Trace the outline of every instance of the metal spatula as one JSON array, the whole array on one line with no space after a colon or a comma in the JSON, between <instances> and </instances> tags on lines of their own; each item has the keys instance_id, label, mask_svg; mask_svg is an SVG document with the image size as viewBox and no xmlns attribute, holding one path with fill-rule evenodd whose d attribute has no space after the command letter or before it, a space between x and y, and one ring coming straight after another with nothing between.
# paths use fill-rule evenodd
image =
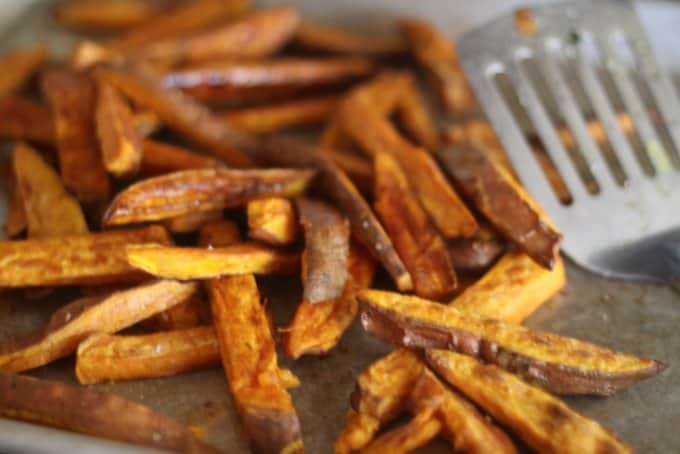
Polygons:
<instances>
[{"instance_id":1,"label":"metal spatula","mask_svg":"<svg viewBox=\"0 0 680 454\"><path fill-rule=\"evenodd\" d=\"M542 205L564 233L564 251L577 263L590 270L607 276L666 282L680 288L680 177L677 164L680 147L680 104L669 77L660 68L632 5L621 0L602 0L590 2L569 2L526 8L508 14L464 35L458 46L459 56L483 109L495 128L523 184ZM556 194L545 171L545 159L540 161L531 144L539 141L569 192L569 197L560 199ZM607 137L596 140L588 130L588 122L598 122ZM624 112L628 117L630 129L624 130L617 119ZM566 146L562 133L570 131L575 146Z\"/></svg>"}]
</instances>

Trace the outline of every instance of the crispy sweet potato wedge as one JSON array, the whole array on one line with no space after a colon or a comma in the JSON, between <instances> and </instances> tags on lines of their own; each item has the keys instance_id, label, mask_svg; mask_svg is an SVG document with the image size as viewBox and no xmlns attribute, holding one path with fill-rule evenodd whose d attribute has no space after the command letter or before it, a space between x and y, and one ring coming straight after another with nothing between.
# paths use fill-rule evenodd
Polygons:
<instances>
[{"instance_id":1,"label":"crispy sweet potato wedge","mask_svg":"<svg viewBox=\"0 0 680 454\"><path fill-rule=\"evenodd\" d=\"M546 301L556 294L566 284L566 279L563 260L559 257L553 270L547 270L541 267L525 254L521 252L509 252L480 279L469 287L460 295L451 302L452 306L464 312L482 317L498 319L513 323L520 323Z\"/></svg>"},{"instance_id":2,"label":"crispy sweet potato wedge","mask_svg":"<svg viewBox=\"0 0 680 454\"><path fill-rule=\"evenodd\" d=\"M375 64L368 59L348 58L326 58L320 59L284 58L266 61L230 61L186 68L170 72L164 76L163 83L166 87L180 89L202 101L214 104L238 104L258 102L268 104L277 99L288 98L300 94L317 92L335 87L340 87L372 75L375 70Z\"/></svg>"},{"instance_id":3,"label":"crispy sweet potato wedge","mask_svg":"<svg viewBox=\"0 0 680 454\"><path fill-rule=\"evenodd\" d=\"M213 326L202 326L185 329L181 329L145 335L126 336L97 333L80 343L77 350L76 376L81 384L92 384L104 381L115 381L176 375L180 373L220 365L218 341Z\"/></svg>"},{"instance_id":4,"label":"crispy sweet potato wedge","mask_svg":"<svg viewBox=\"0 0 680 454\"><path fill-rule=\"evenodd\" d=\"M241 238L238 226L235 221L227 220L223 220L221 221L211 222L204 225L200 228L199 237L199 245L206 247L226 247L237 243L241 241Z\"/></svg>"},{"instance_id":5,"label":"crispy sweet potato wedge","mask_svg":"<svg viewBox=\"0 0 680 454\"><path fill-rule=\"evenodd\" d=\"M431 87L439 97L440 103L447 112L461 114L474 106L475 102L474 94L466 79L463 71L458 62L455 47L445 36L430 23L415 19L402 20L400 25L402 32L406 38L414 55L428 77Z\"/></svg>"},{"instance_id":6,"label":"crispy sweet potato wedge","mask_svg":"<svg viewBox=\"0 0 680 454\"><path fill-rule=\"evenodd\" d=\"M348 275L349 237L350 232L349 223L338 211L326 203L316 199L302 198L296 202L301 226L304 230L305 242L305 249L302 256L303 301L313 304L338 298L343 293Z\"/></svg>"},{"instance_id":7,"label":"crispy sweet potato wedge","mask_svg":"<svg viewBox=\"0 0 680 454\"><path fill-rule=\"evenodd\" d=\"M454 146L439 150L437 154L446 170L456 179L462 189L480 211L498 231L522 249L539 264L549 269L553 267L558 256L561 235L536 203L500 165L475 148L471 147Z\"/></svg>"},{"instance_id":8,"label":"crispy sweet potato wedge","mask_svg":"<svg viewBox=\"0 0 680 454\"><path fill-rule=\"evenodd\" d=\"M443 239L421 207L403 171L394 158L386 153L379 153L375 158L375 209L394 243L397 251L409 270L414 282L414 292L419 296L436 299L448 296L455 290L457 283L456 275L452 266L446 246Z\"/></svg>"},{"instance_id":9,"label":"crispy sweet potato wedge","mask_svg":"<svg viewBox=\"0 0 680 454\"><path fill-rule=\"evenodd\" d=\"M109 207L104 217L105 225L117 225L166 219L191 213L214 210L237 206L257 197L276 195L291 197L303 193L315 173L313 170L276 169L255 169L249 170L227 169L203 169L181 171L144 180L130 186L116 196Z\"/></svg>"},{"instance_id":10,"label":"crispy sweet potato wedge","mask_svg":"<svg viewBox=\"0 0 680 454\"><path fill-rule=\"evenodd\" d=\"M182 234L193 232L199 230L201 226L207 223L217 221L223 218L223 211L219 208L218 210L204 211L190 213L164 220L163 224L171 233Z\"/></svg>"},{"instance_id":11,"label":"crispy sweet potato wedge","mask_svg":"<svg viewBox=\"0 0 680 454\"><path fill-rule=\"evenodd\" d=\"M326 353L336 346L344 332L354 319L358 311L358 304L354 296L358 290L370 287L375 272L376 264L374 259L366 249L355 243L351 243L348 264L348 278L342 294L339 298L329 301L313 304L303 301L299 305L289 326L284 331L283 345L286 355L295 359L307 354L320 355Z\"/></svg>"},{"instance_id":12,"label":"crispy sweet potato wedge","mask_svg":"<svg viewBox=\"0 0 680 454\"><path fill-rule=\"evenodd\" d=\"M483 365L474 359L453 352L438 350L431 350L426 353L428 363L446 380L476 403L502 424L512 430L530 447L539 452L568 452L572 453L593 452L630 453L630 449L617 440L615 436L594 421L579 415L562 402L545 391L530 385L514 375L494 365Z\"/></svg>"},{"instance_id":13,"label":"crispy sweet potato wedge","mask_svg":"<svg viewBox=\"0 0 680 454\"><path fill-rule=\"evenodd\" d=\"M449 255L452 263L455 270L477 273L489 269L500 256L505 252L506 246L504 239L499 237L497 233L488 226L489 225L481 224L479 230L470 238L458 239L449 241L448 246Z\"/></svg>"},{"instance_id":14,"label":"crispy sweet potato wedge","mask_svg":"<svg viewBox=\"0 0 680 454\"><path fill-rule=\"evenodd\" d=\"M88 76L66 68L52 68L42 75L42 90L50 104L54 121L60 171L65 186L74 193L82 202L94 202L107 200L110 190L110 182L102 161L96 137L93 118L95 93L94 84Z\"/></svg>"},{"instance_id":15,"label":"crispy sweet potato wedge","mask_svg":"<svg viewBox=\"0 0 680 454\"><path fill-rule=\"evenodd\" d=\"M212 323L211 322L210 308L205 299L199 295L195 295L143 321L138 325L144 329L156 332L159 331L171 331L191 328Z\"/></svg>"},{"instance_id":16,"label":"crispy sweet potato wedge","mask_svg":"<svg viewBox=\"0 0 680 454\"><path fill-rule=\"evenodd\" d=\"M157 281L127 290L116 292L105 298L89 298L78 300L63 307L54 313L44 329L22 341L15 342L10 346L0 346L0 372L18 372L36 368L75 352L79 343L94 332L113 333L119 331L172 306L188 298L199 289L196 283L180 283L173 281Z\"/></svg>"},{"instance_id":17,"label":"crispy sweet potato wedge","mask_svg":"<svg viewBox=\"0 0 680 454\"><path fill-rule=\"evenodd\" d=\"M140 272L127 263L124 247L129 244L160 243L170 243L170 239L165 229L157 225L145 228L47 238L41 238L18 241L0 241L0 255L2 259L0 270L0 287L12 288L57 285L93 285L140 281L149 275Z\"/></svg>"},{"instance_id":18,"label":"crispy sweet potato wedge","mask_svg":"<svg viewBox=\"0 0 680 454\"><path fill-rule=\"evenodd\" d=\"M525 327L501 321L466 314L456 309L415 297L374 290L363 290L356 295L362 307L362 324L368 332L398 345L417 348L436 348L449 349L473 356L508 369L531 383L539 385L555 393L608 395L661 372L666 366L659 362L613 351L587 342L550 333L531 330Z\"/></svg>"},{"instance_id":19,"label":"crispy sweet potato wedge","mask_svg":"<svg viewBox=\"0 0 680 454\"><path fill-rule=\"evenodd\" d=\"M46 62L48 58L48 52L46 48L42 46L38 46L30 49L17 50L8 54L0 55L0 74L2 74L0 81L0 99L17 92L23 88L29 81L42 64Z\"/></svg>"},{"instance_id":20,"label":"crispy sweet potato wedge","mask_svg":"<svg viewBox=\"0 0 680 454\"><path fill-rule=\"evenodd\" d=\"M88 229L83 212L77 200L65 190L56 171L44 161L37 151L23 143L18 143L14 148L12 159L15 179L23 201L29 237L59 236L63 235L87 233Z\"/></svg>"},{"instance_id":21,"label":"crispy sweet potato wedge","mask_svg":"<svg viewBox=\"0 0 680 454\"><path fill-rule=\"evenodd\" d=\"M285 198L277 197L269 197L265 198L257 199L248 202L246 211L248 220L248 236L252 239L276 246L288 245L294 243L297 238L298 227L296 215L291 201Z\"/></svg>"},{"instance_id":22,"label":"crispy sweet potato wedge","mask_svg":"<svg viewBox=\"0 0 680 454\"><path fill-rule=\"evenodd\" d=\"M440 143L438 134L433 120L417 87L415 78L411 77L405 90L401 91L396 111L400 124L410 138L414 140L416 144L428 150L434 150L438 148Z\"/></svg>"},{"instance_id":23,"label":"crispy sweet potato wedge","mask_svg":"<svg viewBox=\"0 0 680 454\"><path fill-rule=\"evenodd\" d=\"M140 166L140 173L145 176L154 176L184 170L207 168L216 168L223 165L217 159L187 150L177 146L149 139L145 139L142 144L143 151Z\"/></svg>"},{"instance_id":24,"label":"crispy sweet potato wedge","mask_svg":"<svg viewBox=\"0 0 680 454\"><path fill-rule=\"evenodd\" d=\"M71 0L59 3L55 11L57 19L61 24L71 29L93 31L108 31L123 30L150 20L163 11L165 5L163 1L145 0Z\"/></svg>"},{"instance_id":25,"label":"crispy sweet potato wedge","mask_svg":"<svg viewBox=\"0 0 680 454\"><path fill-rule=\"evenodd\" d=\"M23 140L50 145L54 143L54 131L52 115L48 109L30 100L13 96L0 99L0 139Z\"/></svg>"},{"instance_id":26,"label":"crispy sweet potato wedge","mask_svg":"<svg viewBox=\"0 0 680 454\"><path fill-rule=\"evenodd\" d=\"M302 452L302 443L299 422L291 397L286 389L297 381L290 371L280 368L277 363L276 349L265 311L261 304L256 282L252 275L226 277L208 281L212 312L223 364L231 392L241 417L242 424L254 450L262 453Z\"/></svg>"},{"instance_id":27,"label":"crispy sweet potato wedge","mask_svg":"<svg viewBox=\"0 0 680 454\"><path fill-rule=\"evenodd\" d=\"M208 279L226 275L237 275L250 273L257 274L293 274L299 270L300 262L299 253L291 251L276 249L263 245L254 243L243 243L227 247L210 249L171 247L156 245L130 245L126 250L128 263L134 267L156 276L182 280L199 279Z\"/></svg>"},{"instance_id":28,"label":"crispy sweet potato wedge","mask_svg":"<svg viewBox=\"0 0 680 454\"><path fill-rule=\"evenodd\" d=\"M94 74L100 80L106 81L115 87L137 104L156 113L162 122L169 128L181 134L199 147L212 154L226 163L236 167L252 167L252 161L239 150L253 144L251 138L230 127L222 120L208 109L181 92L176 90L163 88L153 77L136 72L102 67L95 70Z\"/></svg>"},{"instance_id":29,"label":"crispy sweet potato wedge","mask_svg":"<svg viewBox=\"0 0 680 454\"><path fill-rule=\"evenodd\" d=\"M389 453L398 454L410 452L424 445L437 436L442 426L441 422L437 418L433 416L433 411L429 409L418 414L410 421L380 436L361 450L362 453L369 454L376 454Z\"/></svg>"},{"instance_id":30,"label":"crispy sweet potato wedge","mask_svg":"<svg viewBox=\"0 0 680 454\"><path fill-rule=\"evenodd\" d=\"M0 416L42 424L98 437L126 442L175 452L215 454L219 451L203 443L190 430L180 423L147 407L108 393L101 393L73 387L62 383L39 380L31 377L8 374L0 374Z\"/></svg>"},{"instance_id":31,"label":"crispy sweet potato wedge","mask_svg":"<svg viewBox=\"0 0 680 454\"><path fill-rule=\"evenodd\" d=\"M345 415L345 427L341 435L337 439L334 445L334 450L335 454L349 454L369 444L380 428L380 422L368 414L357 412L351 408Z\"/></svg>"}]
</instances>

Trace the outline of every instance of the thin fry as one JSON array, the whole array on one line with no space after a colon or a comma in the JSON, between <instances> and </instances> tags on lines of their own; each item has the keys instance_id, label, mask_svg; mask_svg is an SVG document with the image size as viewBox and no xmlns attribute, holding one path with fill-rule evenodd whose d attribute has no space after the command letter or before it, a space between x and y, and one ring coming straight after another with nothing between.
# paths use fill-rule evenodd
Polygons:
<instances>
[{"instance_id":1,"label":"thin fry","mask_svg":"<svg viewBox=\"0 0 680 454\"><path fill-rule=\"evenodd\" d=\"M50 111L44 107L30 100L13 96L0 99L0 139L23 140L50 145L54 144L55 136L52 115Z\"/></svg>"},{"instance_id":2,"label":"thin fry","mask_svg":"<svg viewBox=\"0 0 680 454\"><path fill-rule=\"evenodd\" d=\"M343 170L361 192L365 194L369 194L373 192L374 183L373 166L371 161L350 150L324 146L321 150L325 155L329 159L336 165Z\"/></svg>"},{"instance_id":3,"label":"thin fry","mask_svg":"<svg viewBox=\"0 0 680 454\"><path fill-rule=\"evenodd\" d=\"M2 74L2 78L0 78L0 100L21 90L29 81L42 64L48 59L48 52L46 48L42 46L37 46L30 49L19 50L6 54L0 56L0 74Z\"/></svg>"},{"instance_id":4,"label":"thin fry","mask_svg":"<svg viewBox=\"0 0 680 454\"><path fill-rule=\"evenodd\" d=\"M248 202L246 210L248 221L248 236L252 239L276 246L288 245L293 243L297 240L298 227L296 215L291 202L287 199L279 197L269 197L265 198L257 199Z\"/></svg>"},{"instance_id":5,"label":"thin fry","mask_svg":"<svg viewBox=\"0 0 680 454\"><path fill-rule=\"evenodd\" d=\"M58 4L56 11L57 20L63 25L76 30L101 31L123 30L150 20L158 15L165 7L162 1L136 0L71 0Z\"/></svg>"},{"instance_id":6,"label":"thin fry","mask_svg":"<svg viewBox=\"0 0 680 454\"><path fill-rule=\"evenodd\" d=\"M332 54L355 55L378 57L402 56L407 53L408 47L404 40L399 37L373 36L362 36L324 24L314 23L305 21L296 32L294 41L297 46L307 50Z\"/></svg>"},{"instance_id":7,"label":"thin fry","mask_svg":"<svg viewBox=\"0 0 680 454\"><path fill-rule=\"evenodd\" d=\"M416 144L428 150L435 150L440 146L439 137L433 120L417 87L415 78L411 77L410 81L405 90L401 91L396 110L398 118L402 127L410 137L414 140Z\"/></svg>"},{"instance_id":8,"label":"thin fry","mask_svg":"<svg viewBox=\"0 0 680 454\"><path fill-rule=\"evenodd\" d=\"M216 168L222 166L217 159L187 150L183 148L149 139L143 141L142 147L143 151L140 166L140 173L146 177L159 175L184 170L207 168Z\"/></svg>"}]
</instances>

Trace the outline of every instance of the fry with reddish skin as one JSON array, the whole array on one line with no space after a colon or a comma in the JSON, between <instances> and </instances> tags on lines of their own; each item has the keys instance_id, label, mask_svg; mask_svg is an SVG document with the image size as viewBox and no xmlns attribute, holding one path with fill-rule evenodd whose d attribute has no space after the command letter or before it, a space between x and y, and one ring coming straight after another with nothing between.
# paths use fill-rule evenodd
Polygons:
<instances>
[{"instance_id":1,"label":"fry with reddish skin","mask_svg":"<svg viewBox=\"0 0 680 454\"><path fill-rule=\"evenodd\" d=\"M177 146L149 139L145 139L142 144L143 151L140 166L140 173L146 177L160 175L177 171L194 169L209 168L217 168L223 166L219 160L199 153L193 152Z\"/></svg>"},{"instance_id":2,"label":"fry with reddish skin","mask_svg":"<svg viewBox=\"0 0 680 454\"><path fill-rule=\"evenodd\" d=\"M410 45L411 50L428 78L431 88L437 93L441 105L447 112L459 114L467 111L475 105L475 99L472 90L458 61L454 44L430 23L415 19L409 19L401 21L400 28Z\"/></svg>"},{"instance_id":3,"label":"fry with reddish skin","mask_svg":"<svg viewBox=\"0 0 680 454\"><path fill-rule=\"evenodd\" d=\"M223 215L223 211L220 209L217 210L194 212L167 219L163 221L163 225L172 233L179 234L183 234L193 232L199 230L202 225L222 219Z\"/></svg>"},{"instance_id":4,"label":"fry with reddish skin","mask_svg":"<svg viewBox=\"0 0 680 454\"><path fill-rule=\"evenodd\" d=\"M350 150L324 146L321 150L333 163L343 170L361 192L365 194L369 194L373 192L374 181L373 166L371 161Z\"/></svg>"},{"instance_id":5,"label":"fry with reddish skin","mask_svg":"<svg viewBox=\"0 0 680 454\"><path fill-rule=\"evenodd\" d=\"M33 237L58 236L73 234L87 233L88 229L83 212L77 200L65 190L56 171L44 161L37 151L22 143L18 143L14 148L12 160L17 187L21 194L27 222L28 236Z\"/></svg>"},{"instance_id":6,"label":"fry with reddish skin","mask_svg":"<svg viewBox=\"0 0 680 454\"><path fill-rule=\"evenodd\" d=\"M276 246L288 245L294 243L297 238L298 227L296 215L290 200L279 197L270 197L252 200L248 202L246 210L248 221L248 236L252 239Z\"/></svg>"},{"instance_id":7,"label":"fry with reddish skin","mask_svg":"<svg viewBox=\"0 0 680 454\"><path fill-rule=\"evenodd\" d=\"M230 389L240 415L242 424L254 451L266 453L302 452L302 443L299 422L291 397L286 388L293 384L294 377L291 372L278 366L275 345L265 311L260 302L260 297L254 277L250 275L226 277L209 281L208 285L215 328L218 338L221 356Z\"/></svg>"},{"instance_id":8,"label":"fry with reddish skin","mask_svg":"<svg viewBox=\"0 0 680 454\"><path fill-rule=\"evenodd\" d=\"M458 271L464 271L476 273L489 269L500 256L505 252L506 246L504 239L500 238L488 225L481 224L479 229L472 238L457 239L449 241L448 246L449 255L454 269Z\"/></svg>"},{"instance_id":9,"label":"fry with reddish skin","mask_svg":"<svg viewBox=\"0 0 680 454\"><path fill-rule=\"evenodd\" d=\"M418 448L423 446L428 442L437 436L442 426L441 422L437 418L433 416L433 409L428 409L414 416L413 419L403 425L389 431L375 439L367 446L360 451L366 454L380 454L384 453L397 454L407 453Z\"/></svg>"},{"instance_id":10,"label":"fry with reddish skin","mask_svg":"<svg viewBox=\"0 0 680 454\"><path fill-rule=\"evenodd\" d=\"M161 243L169 244L171 241L165 229L159 226L150 226L145 228L47 238L40 238L17 241L0 241L0 287L13 288L58 285L95 285L115 283L137 282L149 276L128 265L125 253L125 246L130 244Z\"/></svg>"},{"instance_id":11,"label":"fry with reddish skin","mask_svg":"<svg viewBox=\"0 0 680 454\"><path fill-rule=\"evenodd\" d=\"M400 92L400 95L396 110L399 122L410 138L414 140L416 144L428 150L434 150L438 148L440 143L438 133L433 120L417 87L415 78L411 77L406 89Z\"/></svg>"},{"instance_id":12,"label":"fry with reddish skin","mask_svg":"<svg viewBox=\"0 0 680 454\"><path fill-rule=\"evenodd\" d=\"M11 96L0 100L0 139L21 140L43 144L50 145L54 144L54 131L52 115L48 109L27 99Z\"/></svg>"},{"instance_id":13,"label":"fry with reddish skin","mask_svg":"<svg viewBox=\"0 0 680 454\"><path fill-rule=\"evenodd\" d=\"M336 209L322 201L308 198L301 198L296 201L300 223L303 229L305 238L305 247L302 258L303 301L313 304L338 298L343 293L348 275L349 237L350 232L349 223Z\"/></svg>"},{"instance_id":14,"label":"fry with reddish skin","mask_svg":"<svg viewBox=\"0 0 680 454\"><path fill-rule=\"evenodd\" d=\"M172 247L156 245L131 245L126 248L127 260L130 265L155 276L182 280L201 279L209 279L225 275L256 274L292 274L298 271L300 266L300 253L278 249L255 243L242 243L231 246L211 249Z\"/></svg>"},{"instance_id":15,"label":"fry with reddish skin","mask_svg":"<svg viewBox=\"0 0 680 454\"><path fill-rule=\"evenodd\" d=\"M364 36L356 34L327 25L305 21L298 28L295 35L294 42L298 47L311 51L335 54L368 56L369 57L383 57L404 56L408 51L408 47L405 41L399 37L369 36Z\"/></svg>"},{"instance_id":16,"label":"fry with reddish skin","mask_svg":"<svg viewBox=\"0 0 680 454\"><path fill-rule=\"evenodd\" d=\"M420 296L433 299L439 299L451 295L457 286L457 281L444 240L429 219L419 203L403 171L394 158L386 153L379 153L375 158L375 209L413 279L415 293Z\"/></svg>"},{"instance_id":17,"label":"fry with reddish skin","mask_svg":"<svg viewBox=\"0 0 680 454\"><path fill-rule=\"evenodd\" d=\"M173 281L157 281L127 290L116 292L103 299L93 298L78 300L62 308L55 313L42 331L37 336L30 336L27 340L17 342L14 349L0 348L3 353L0 357L0 372L19 372L42 366L76 351L78 344L94 332L113 333L117 332L185 300L198 290L197 283L180 283Z\"/></svg>"},{"instance_id":18,"label":"fry with reddish skin","mask_svg":"<svg viewBox=\"0 0 680 454\"><path fill-rule=\"evenodd\" d=\"M165 8L162 1L136 0L71 0L58 4L55 14L57 19L63 26L77 30L102 31L123 30L150 20L159 14Z\"/></svg>"},{"instance_id":19,"label":"fry with reddish skin","mask_svg":"<svg viewBox=\"0 0 680 454\"><path fill-rule=\"evenodd\" d=\"M42 64L46 62L49 56L46 48L42 46L38 46L30 49L17 50L0 56L0 74L2 74L2 78L0 78L0 100L21 90L29 81Z\"/></svg>"},{"instance_id":20,"label":"fry with reddish skin","mask_svg":"<svg viewBox=\"0 0 680 454\"><path fill-rule=\"evenodd\" d=\"M455 146L440 150L436 153L444 167L459 184L463 191L479 210L499 232L523 250L539 264L550 270L558 257L561 235L533 200L501 166L477 149L470 147Z\"/></svg>"},{"instance_id":21,"label":"fry with reddish skin","mask_svg":"<svg viewBox=\"0 0 680 454\"><path fill-rule=\"evenodd\" d=\"M226 122L242 130L255 134L276 132L290 128L314 126L322 123L330 117L338 107L340 100L340 95L328 95L292 100L270 105L238 109L227 110L220 114Z\"/></svg>"},{"instance_id":22,"label":"fry with reddish skin","mask_svg":"<svg viewBox=\"0 0 680 454\"><path fill-rule=\"evenodd\" d=\"M191 213L210 211L241 205L254 198L274 195L288 197L294 197L304 192L315 174L315 170L275 169L253 169L249 170L229 169L201 169L176 172L147 179L130 186L118 194L111 203L104 217L105 225L117 225L166 219Z\"/></svg>"},{"instance_id":23,"label":"fry with reddish skin","mask_svg":"<svg viewBox=\"0 0 680 454\"><path fill-rule=\"evenodd\" d=\"M408 347L429 349L438 348L455 350L504 367L531 383L539 385L555 393L572 394L610 395L639 381L660 373L666 366L659 362L613 351L587 342L550 333L531 330L525 327L498 320L484 318L462 312L457 309L419 298L385 291L364 290L356 294L362 308L362 323L366 331L390 342Z\"/></svg>"},{"instance_id":24,"label":"fry with reddish skin","mask_svg":"<svg viewBox=\"0 0 680 454\"><path fill-rule=\"evenodd\" d=\"M116 381L177 375L181 373L220 365L218 341L213 326L200 326L145 335L126 336L97 333L80 343L77 350L76 376L81 384L91 384L107 381Z\"/></svg>"},{"instance_id":25,"label":"fry with reddish skin","mask_svg":"<svg viewBox=\"0 0 680 454\"><path fill-rule=\"evenodd\" d=\"M288 98L304 93L317 92L335 87L340 87L372 75L375 71L375 64L369 60L358 58L330 58L318 59L283 58L267 61L238 61L208 64L176 70L163 76L163 84L168 88L180 89L198 99L213 104L234 104L258 102L268 104L277 99Z\"/></svg>"},{"instance_id":26,"label":"fry with reddish skin","mask_svg":"<svg viewBox=\"0 0 680 454\"><path fill-rule=\"evenodd\" d=\"M93 436L183 453L206 454L215 454L219 451L203 443L187 428L176 420L156 412L149 408L108 393L100 393L79 388L56 382L39 380L31 377L8 374L0 374L0 416L49 426Z\"/></svg>"},{"instance_id":27,"label":"fry with reddish skin","mask_svg":"<svg viewBox=\"0 0 680 454\"><path fill-rule=\"evenodd\" d=\"M336 439L334 446L334 452L337 454L349 454L369 444L380 428L380 422L368 414L357 412L351 408L345 415L345 427L341 436Z\"/></svg>"},{"instance_id":28,"label":"fry with reddish skin","mask_svg":"<svg viewBox=\"0 0 680 454\"><path fill-rule=\"evenodd\" d=\"M117 90L107 83L103 82L97 82L97 100L95 112L95 121L97 134L101 147L102 159L107 170L117 178L134 176L138 171L142 155L141 142L134 125L132 113L130 107Z\"/></svg>"},{"instance_id":29,"label":"fry with reddish skin","mask_svg":"<svg viewBox=\"0 0 680 454\"><path fill-rule=\"evenodd\" d=\"M95 93L93 81L86 75L64 68L54 68L42 73L42 90L51 107L55 129L55 135L61 175L64 185L76 195L82 202L94 202L107 200L110 190L110 183L100 155L93 118Z\"/></svg>"},{"instance_id":30,"label":"fry with reddish skin","mask_svg":"<svg viewBox=\"0 0 680 454\"><path fill-rule=\"evenodd\" d=\"M348 263L348 279L341 296L334 300L313 304L303 301L299 305L289 326L284 330L283 347L287 356L296 359L306 354L319 355L326 353L336 346L344 332L353 321L358 311L358 304L354 296L358 290L370 287L376 268L375 260L366 249L352 241L350 248Z\"/></svg>"},{"instance_id":31,"label":"fry with reddish skin","mask_svg":"<svg viewBox=\"0 0 680 454\"><path fill-rule=\"evenodd\" d=\"M629 453L630 449L617 440L615 436L594 421L579 415L558 399L546 392L530 385L514 375L494 365L483 365L476 360L453 352L438 350L429 350L426 355L428 363L447 381L476 403L503 425L511 429L530 447L538 452L562 452L579 453L588 452Z\"/></svg>"},{"instance_id":32,"label":"fry with reddish skin","mask_svg":"<svg viewBox=\"0 0 680 454\"><path fill-rule=\"evenodd\" d=\"M93 72L98 79L108 82L137 104L157 114L161 121L169 128L182 135L199 147L232 166L239 167L252 167L254 163L240 150L254 145L252 138L232 128L211 111L188 96L177 90L163 88L158 81L150 76L130 71L100 67Z\"/></svg>"},{"instance_id":33,"label":"fry with reddish skin","mask_svg":"<svg viewBox=\"0 0 680 454\"><path fill-rule=\"evenodd\" d=\"M226 247L237 243L241 241L241 238L238 225L234 221L228 220L224 220L220 221L208 223L200 228L198 244L205 247Z\"/></svg>"}]
</instances>

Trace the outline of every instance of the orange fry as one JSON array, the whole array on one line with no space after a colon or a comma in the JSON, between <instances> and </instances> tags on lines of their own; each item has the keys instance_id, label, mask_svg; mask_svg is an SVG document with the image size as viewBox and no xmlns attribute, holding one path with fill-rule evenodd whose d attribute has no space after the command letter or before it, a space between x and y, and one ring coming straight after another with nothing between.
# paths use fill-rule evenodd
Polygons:
<instances>
[{"instance_id":1,"label":"orange fry","mask_svg":"<svg viewBox=\"0 0 680 454\"><path fill-rule=\"evenodd\" d=\"M0 100L0 139L23 140L50 145L54 144L55 137L52 115L49 110L42 106L27 99L11 96Z\"/></svg>"},{"instance_id":2,"label":"orange fry","mask_svg":"<svg viewBox=\"0 0 680 454\"><path fill-rule=\"evenodd\" d=\"M193 232L199 230L204 224L222 219L223 215L223 211L220 209L216 210L196 212L182 215L172 218L164 220L163 224L171 233L182 234Z\"/></svg>"},{"instance_id":3,"label":"orange fry","mask_svg":"<svg viewBox=\"0 0 680 454\"><path fill-rule=\"evenodd\" d=\"M370 443L380 428L380 423L369 414L357 412L351 408L345 415L345 427L342 433L336 440L333 451L337 454L350 454Z\"/></svg>"},{"instance_id":4,"label":"orange fry","mask_svg":"<svg viewBox=\"0 0 680 454\"><path fill-rule=\"evenodd\" d=\"M373 166L371 161L350 150L324 146L321 150L331 161L344 171L362 193L369 194L373 192L374 183Z\"/></svg>"},{"instance_id":5,"label":"orange fry","mask_svg":"<svg viewBox=\"0 0 680 454\"><path fill-rule=\"evenodd\" d=\"M248 202L246 211L248 220L248 236L252 239L276 246L288 245L293 243L297 240L298 225L296 215L291 202L287 199L279 197L268 197L253 200Z\"/></svg>"},{"instance_id":6,"label":"orange fry","mask_svg":"<svg viewBox=\"0 0 680 454\"><path fill-rule=\"evenodd\" d=\"M143 110L132 113L132 122L139 138L141 139L145 139L153 134L162 128L162 123L156 114L150 111Z\"/></svg>"},{"instance_id":7,"label":"orange fry","mask_svg":"<svg viewBox=\"0 0 680 454\"><path fill-rule=\"evenodd\" d=\"M140 166L140 173L148 177L184 170L207 168L216 168L222 166L217 159L187 150L183 148L149 139L143 141L142 147L143 151Z\"/></svg>"},{"instance_id":8,"label":"orange fry","mask_svg":"<svg viewBox=\"0 0 680 454\"><path fill-rule=\"evenodd\" d=\"M42 46L38 46L30 49L17 50L11 53L0 55L0 73L2 76L0 79L0 100L21 90L29 81L42 64L46 62L48 58L48 52L46 48Z\"/></svg>"},{"instance_id":9,"label":"orange fry","mask_svg":"<svg viewBox=\"0 0 680 454\"><path fill-rule=\"evenodd\" d=\"M155 332L160 331L168 331L192 328L203 325L210 324L211 320L209 307L205 299L198 295L194 295L178 304L171 307L143 321L138 324L141 328Z\"/></svg>"},{"instance_id":10,"label":"orange fry","mask_svg":"<svg viewBox=\"0 0 680 454\"><path fill-rule=\"evenodd\" d=\"M294 43L298 46L307 50L326 53L350 55L358 55L376 57L400 56L406 54L408 50L407 44L400 37L370 36L363 36L323 24L308 22L303 22L296 32Z\"/></svg>"},{"instance_id":11,"label":"orange fry","mask_svg":"<svg viewBox=\"0 0 680 454\"><path fill-rule=\"evenodd\" d=\"M126 29L151 20L163 10L164 6L163 1L143 0L72 0L63 2L57 6L56 13L57 20L63 25L72 29L94 31L108 31Z\"/></svg>"},{"instance_id":12,"label":"orange fry","mask_svg":"<svg viewBox=\"0 0 680 454\"><path fill-rule=\"evenodd\" d=\"M396 110L401 125L410 138L414 140L416 144L428 150L436 150L439 146L439 137L433 120L417 87L415 78L411 77L405 89L401 91Z\"/></svg>"},{"instance_id":13,"label":"orange fry","mask_svg":"<svg viewBox=\"0 0 680 454\"><path fill-rule=\"evenodd\" d=\"M369 454L381 454L385 453L396 454L408 453L424 445L437 436L442 426L441 422L432 414L432 410L428 410L418 414L409 422L380 436L361 450L362 453Z\"/></svg>"}]
</instances>

